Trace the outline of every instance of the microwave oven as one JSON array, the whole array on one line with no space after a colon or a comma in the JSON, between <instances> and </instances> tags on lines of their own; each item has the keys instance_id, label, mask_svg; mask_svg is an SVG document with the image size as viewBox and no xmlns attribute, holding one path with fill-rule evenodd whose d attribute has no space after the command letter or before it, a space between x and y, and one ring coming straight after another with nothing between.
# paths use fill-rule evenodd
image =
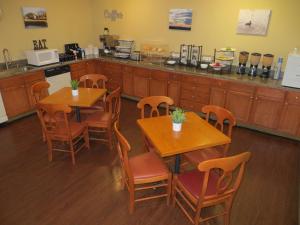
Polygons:
<instances>
[{"instance_id":1,"label":"microwave oven","mask_svg":"<svg viewBox=\"0 0 300 225\"><path fill-rule=\"evenodd\" d=\"M42 50L29 50L25 52L27 60L29 65L40 66L42 66L59 62L59 57L58 50L56 49L44 49Z\"/></svg>"},{"instance_id":2,"label":"microwave oven","mask_svg":"<svg viewBox=\"0 0 300 225\"><path fill-rule=\"evenodd\" d=\"M290 54L288 57L288 58L284 74L282 82L282 85L285 86L296 88L300 88L300 55L296 54Z\"/></svg>"}]
</instances>

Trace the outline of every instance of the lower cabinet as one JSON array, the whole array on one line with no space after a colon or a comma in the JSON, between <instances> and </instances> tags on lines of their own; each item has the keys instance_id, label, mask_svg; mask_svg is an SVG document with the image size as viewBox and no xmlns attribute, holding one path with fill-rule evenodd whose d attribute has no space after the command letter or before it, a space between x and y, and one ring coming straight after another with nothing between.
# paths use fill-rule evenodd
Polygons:
<instances>
[{"instance_id":1,"label":"lower cabinet","mask_svg":"<svg viewBox=\"0 0 300 225\"><path fill-rule=\"evenodd\" d=\"M86 62L84 61L76 63L70 65L71 74L71 78L74 80L79 80L81 76L88 74L86 64Z\"/></svg>"},{"instance_id":2,"label":"lower cabinet","mask_svg":"<svg viewBox=\"0 0 300 225\"><path fill-rule=\"evenodd\" d=\"M134 96L137 97L141 98L149 96L150 82L151 75L151 71L147 69L141 68L134 68L133 73L133 81L134 89L133 87Z\"/></svg>"},{"instance_id":3,"label":"lower cabinet","mask_svg":"<svg viewBox=\"0 0 300 225\"><path fill-rule=\"evenodd\" d=\"M123 80L122 78L123 86L123 93L127 95L132 96L134 95L134 91L133 78L133 68L128 66L124 66L123 69L123 74L122 72Z\"/></svg>"},{"instance_id":4,"label":"lower cabinet","mask_svg":"<svg viewBox=\"0 0 300 225\"><path fill-rule=\"evenodd\" d=\"M238 84L239 83L231 83L227 91L226 101L225 108L232 112L233 114L239 122L247 123L249 121L250 115L251 110L253 103L255 88L254 86Z\"/></svg>"},{"instance_id":5,"label":"lower cabinet","mask_svg":"<svg viewBox=\"0 0 300 225\"><path fill-rule=\"evenodd\" d=\"M214 79L212 83L210 98L210 102L208 102L212 105L217 105L223 107L225 107L227 91L227 88L229 84L227 81L220 80Z\"/></svg>"},{"instance_id":6,"label":"lower cabinet","mask_svg":"<svg viewBox=\"0 0 300 225\"><path fill-rule=\"evenodd\" d=\"M282 111L282 115L280 120L279 123L278 130L292 135L299 136L300 136L300 93L298 92L288 92L287 94L285 103Z\"/></svg>"},{"instance_id":7,"label":"lower cabinet","mask_svg":"<svg viewBox=\"0 0 300 225\"><path fill-rule=\"evenodd\" d=\"M152 96L167 96L168 90L168 84L169 74L168 72L153 70L151 74L151 76L149 84L149 95Z\"/></svg>"},{"instance_id":8,"label":"lower cabinet","mask_svg":"<svg viewBox=\"0 0 300 225\"><path fill-rule=\"evenodd\" d=\"M0 89L3 100L4 105L8 118L11 118L27 112L30 111L31 108L24 80L22 76L18 75L19 76L15 76L3 79L0 80Z\"/></svg>"},{"instance_id":9,"label":"lower cabinet","mask_svg":"<svg viewBox=\"0 0 300 225\"><path fill-rule=\"evenodd\" d=\"M272 129L276 129L278 125L284 103L285 92L279 89L265 88L260 87L256 89L256 94L254 100L253 106L251 112L251 119L250 123L267 128Z\"/></svg>"}]
</instances>

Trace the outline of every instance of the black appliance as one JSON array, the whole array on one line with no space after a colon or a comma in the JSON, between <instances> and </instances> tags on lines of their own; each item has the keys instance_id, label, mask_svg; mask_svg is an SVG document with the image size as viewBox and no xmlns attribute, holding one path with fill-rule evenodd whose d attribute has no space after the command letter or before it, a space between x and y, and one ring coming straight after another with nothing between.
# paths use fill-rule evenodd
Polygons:
<instances>
[{"instance_id":1,"label":"black appliance","mask_svg":"<svg viewBox=\"0 0 300 225\"><path fill-rule=\"evenodd\" d=\"M60 53L59 56L59 61L62 62L72 61L76 59L75 58L74 54L72 54Z\"/></svg>"},{"instance_id":2,"label":"black appliance","mask_svg":"<svg viewBox=\"0 0 300 225\"><path fill-rule=\"evenodd\" d=\"M68 43L70 44L65 44L65 53L69 55L73 55L75 56L75 60L77 58L82 58L82 50L79 46L78 43Z\"/></svg>"}]
</instances>

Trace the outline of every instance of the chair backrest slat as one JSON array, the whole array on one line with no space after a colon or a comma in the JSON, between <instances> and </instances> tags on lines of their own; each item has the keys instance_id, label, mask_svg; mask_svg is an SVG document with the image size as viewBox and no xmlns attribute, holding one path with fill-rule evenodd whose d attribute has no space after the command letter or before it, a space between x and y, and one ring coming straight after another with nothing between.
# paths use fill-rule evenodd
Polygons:
<instances>
[{"instance_id":1,"label":"chair backrest slat","mask_svg":"<svg viewBox=\"0 0 300 225\"><path fill-rule=\"evenodd\" d=\"M88 88L101 88L105 89L106 87L106 82L108 81L107 77L101 74L86 74L88 75L81 76L79 82L79 83L83 83L83 87Z\"/></svg>"},{"instance_id":2,"label":"chair backrest slat","mask_svg":"<svg viewBox=\"0 0 300 225\"><path fill-rule=\"evenodd\" d=\"M35 83L31 86L31 95L32 95L35 102L34 103L36 104L44 97L48 95L48 89L50 86L50 84L48 82L44 81L40 81Z\"/></svg>"},{"instance_id":3,"label":"chair backrest slat","mask_svg":"<svg viewBox=\"0 0 300 225\"><path fill-rule=\"evenodd\" d=\"M111 120L112 118L112 122L119 121L120 112L121 108L121 88L119 87L113 91L107 96L106 101L106 102L108 106L108 112L110 115Z\"/></svg>"},{"instance_id":4,"label":"chair backrest slat","mask_svg":"<svg viewBox=\"0 0 300 225\"><path fill-rule=\"evenodd\" d=\"M166 96L149 96L151 97L146 97L142 99L138 102L137 106L141 111L141 118L145 118L145 106L148 105L151 107L150 117L156 116L160 116L160 114L158 108L160 105L165 103L166 107L166 115L170 114L169 113L169 106L174 104L174 101L170 98Z\"/></svg>"}]
</instances>

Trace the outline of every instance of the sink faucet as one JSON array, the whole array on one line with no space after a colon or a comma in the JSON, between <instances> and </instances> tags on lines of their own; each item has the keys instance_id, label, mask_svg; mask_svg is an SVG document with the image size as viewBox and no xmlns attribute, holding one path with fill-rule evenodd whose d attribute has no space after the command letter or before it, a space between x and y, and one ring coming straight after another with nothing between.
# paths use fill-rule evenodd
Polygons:
<instances>
[{"instance_id":1,"label":"sink faucet","mask_svg":"<svg viewBox=\"0 0 300 225\"><path fill-rule=\"evenodd\" d=\"M8 69L10 64L11 65L12 64L12 60L9 53L8 49L4 48L2 52L3 52L3 56L5 63L7 71Z\"/></svg>"}]
</instances>

